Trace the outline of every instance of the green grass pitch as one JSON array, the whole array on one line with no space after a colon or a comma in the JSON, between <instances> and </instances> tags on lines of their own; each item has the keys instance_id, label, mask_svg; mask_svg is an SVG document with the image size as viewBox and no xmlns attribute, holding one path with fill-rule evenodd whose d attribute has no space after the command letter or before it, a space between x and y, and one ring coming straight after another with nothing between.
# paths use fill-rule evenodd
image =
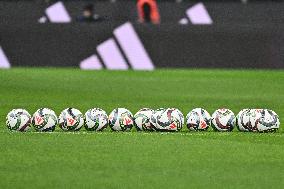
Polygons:
<instances>
[{"instance_id":1,"label":"green grass pitch","mask_svg":"<svg viewBox=\"0 0 284 189\"><path fill-rule=\"evenodd\" d=\"M11 109L21 107L27 109L31 114L40 107L48 107L54 110L59 115L60 111L67 107L74 107L79 109L83 112L92 107L101 107L108 112L117 107L125 107L134 113L143 107L157 108L162 107L178 107L185 115L190 110L196 107L204 107L212 114L215 109L222 107L228 107L236 114L243 108L269 108L274 110L278 113L283 128L284 118L284 71L222 70L159 70L152 72L114 71L82 71L77 69L31 68L33 69L18 68L10 70L0 70L0 188L151 188L284 188L284 128L280 129L277 133L240 133L235 130L231 133L218 133L211 130L207 132L189 132L186 127L180 133L146 133L133 131L122 133L107 131L96 133L83 131L72 133L63 133L58 128L56 133L37 133L33 132L21 133L9 132L5 125L5 116Z\"/></svg>"}]
</instances>

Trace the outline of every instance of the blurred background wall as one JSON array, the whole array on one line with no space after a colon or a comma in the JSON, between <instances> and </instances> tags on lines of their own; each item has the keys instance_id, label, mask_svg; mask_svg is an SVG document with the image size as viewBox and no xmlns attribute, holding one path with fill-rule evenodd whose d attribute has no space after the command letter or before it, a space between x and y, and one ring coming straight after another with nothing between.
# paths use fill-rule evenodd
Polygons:
<instances>
[{"instance_id":1,"label":"blurred background wall","mask_svg":"<svg viewBox=\"0 0 284 189\"><path fill-rule=\"evenodd\" d=\"M47 18L45 10L58 1L23 0L1 0L0 5L0 44L9 60L12 66L66 66L77 67L81 61L93 54L97 54L97 46L109 39L114 37L113 30L127 22L131 22L141 41L156 67L203 67L226 68L284 68L284 1L241 1L233 0L223 1L219 0L201 1L212 20L212 24L193 24L186 14L187 10L201 2L199 1L157 1L161 20L157 25L138 23L136 1L127 0L107 1L82 1L70 0L62 1L72 20L70 23L51 23L48 19L43 23L39 23L41 18ZM82 7L89 3L94 3L95 12L102 17L104 21L93 23L80 23L75 20L82 13Z\"/></svg>"}]
</instances>

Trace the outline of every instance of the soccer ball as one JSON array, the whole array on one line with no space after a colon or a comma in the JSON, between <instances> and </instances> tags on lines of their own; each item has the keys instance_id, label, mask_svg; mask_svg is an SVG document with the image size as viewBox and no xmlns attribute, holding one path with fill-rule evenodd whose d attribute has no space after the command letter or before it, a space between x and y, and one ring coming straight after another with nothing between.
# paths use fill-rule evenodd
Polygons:
<instances>
[{"instance_id":1,"label":"soccer ball","mask_svg":"<svg viewBox=\"0 0 284 189\"><path fill-rule=\"evenodd\" d=\"M7 114L6 119L6 124L9 130L20 131L25 131L29 130L30 126L31 119L31 115L24 109L13 109Z\"/></svg>"},{"instance_id":2,"label":"soccer ball","mask_svg":"<svg viewBox=\"0 0 284 189\"><path fill-rule=\"evenodd\" d=\"M212 118L211 123L212 126L215 131L232 131L234 127L235 123L235 118L234 114L231 110L223 108L224 109L218 109L212 114Z\"/></svg>"},{"instance_id":3,"label":"soccer ball","mask_svg":"<svg viewBox=\"0 0 284 189\"><path fill-rule=\"evenodd\" d=\"M204 131L208 129L210 125L211 119L211 117L209 113L205 110L201 108L195 108L188 113L186 117L187 123L186 121L187 127L188 129L192 131Z\"/></svg>"},{"instance_id":4,"label":"soccer ball","mask_svg":"<svg viewBox=\"0 0 284 189\"><path fill-rule=\"evenodd\" d=\"M268 111L271 116L272 113L273 117L273 120L271 128L269 131L273 131L271 132L276 131L279 129L280 125L280 121L279 116L276 114L277 113L272 110L267 109L267 113Z\"/></svg>"},{"instance_id":5,"label":"soccer ball","mask_svg":"<svg viewBox=\"0 0 284 189\"><path fill-rule=\"evenodd\" d=\"M251 118L251 114L253 110L254 109L243 109L237 114L236 118L235 123L236 121L236 126L238 130L244 132L253 131L255 130L253 124L252 126Z\"/></svg>"},{"instance_id":6,"label":"soccer ball","mask_svg":"<svg viewBox=\"0 0 284 189\"><path fill-rule=\"evenodd\" d=\"M161 108L161 109L156 110L152 116L151 119L152 124L155 126L156 130L163 131L177 131L181 130L184 123L184 117L180 110L179 110L175 108L171 108L165 109Z\"/></svg>"},{"instance_id":7,"label":"soccer ball","mask_svg":"<svg viewBox=\"0 0 284 189\"><path fill-rule=\"evenodd\" d=\"M261 116L261 111L262 113L263 109L250 109L249 116L250 123L250 127L248 127L249 131L255 132L259 132L258 131L257 125Z\"/></svg>"},{"instance_id":8,"label":"soccer ball","mask_svg":"<svg viewBox=\"0 0 284 189\"><path fill-rule=\"evenodd\" d=\"M137 130L140 131L144 130L145 131L151 131L156 130L152 127L154 126L150 123L151 115L153 114L154 110L147 108L142 108L144 109L140 109L134 116L134 124Z\"/></svg>"},{"instance_id":9,"label":"soccer ball","mask_svg":"<svg viewBox=\"0 0 284 189\"><path fill-rule=\"evenodd\" d=\"M33 115L32 120L32 124L34 127L36 131L43 131L41 132L50 131L54 131L57 123L57 117L54 111L50 109L46 108L39 108Z\"/></svg>"},{"instance_id":10,"label":"soccer ball","mask_svg":"<svg viewBox=\"0 0 284 189\"><path fill-rule=\"evenodd\" d=\"M68 108L64 110L63 110L60 115L59 118L59 127L64 131L76 131L80 130L84 123L84 117L82 113L77 109L73 108Z\"/></svg>"},{"instance_id":11,"label":"soccer ball","mask_svg":"<svg viewBox=\"0 0 284 189\"><path fill-rule=\"evenodd\" d=\"M167 109L163 108L160 108L158 109L153 111L153 112L150 119L150 123L153 130L158 130L157 125L157 119L158 115L159 115Z\"/></svg>"},{"instance_id":12,"label":"soccer ball","mask_svg":"<svg viewBox=\"0 0 284 189\"><path fill-rule=\"evenodd\" d=\"M110 128L114 131L128 131L132 129L133 125L133 117L132 113L128 110L124 108L116 108L110 113L109 118L109 122Z\"/></svg>"},{"instance_id":13,"label":"soccer ball","mask_svg":"<svg viewBox=\"0 0 284 189\"><path fill-rule=\"evenodd\" d=\"M92 108L94 109L89 109L85 114L85 129L89 131L100 131L104 130L107 126L108 122L108 117L107 113L103 110L99 108Z\"/></svg>"},{"instance_id":14,"label":"soccer ball","mask_svg":"<svg viewBox=\"0 0 284 189\"><path fill-rule=\"evenodd\" d=\"M252 111L254 111L252 115L253 119L254 117L253 122L258 132L273 132L279 129L280 125L279 117L274 111L267 109L255 109Z\"/></svg>"}]
</instances>

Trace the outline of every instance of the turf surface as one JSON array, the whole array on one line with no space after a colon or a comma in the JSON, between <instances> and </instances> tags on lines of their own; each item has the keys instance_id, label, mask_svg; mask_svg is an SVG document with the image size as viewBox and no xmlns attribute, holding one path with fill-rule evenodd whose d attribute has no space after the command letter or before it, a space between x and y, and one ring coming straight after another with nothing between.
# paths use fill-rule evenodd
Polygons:
<instances>
[{"instance_id":1,"label":"turf surface","mask_svg":"<svg viewBox=\"0 0 284 189\"><path fill-rule=\"evenodd\" d=\"M119 133L108 131L96 133L82 131L74 133L63 133L58 128L56 133L10 133L5 126L5 116L11 109L19 107L26 108L31 114L39 107L49 107L55 110L57 114L66 107L76 107L83 112L92 107L101 107L108 112L117 107L126 107L134 113L140 108L145 107L157 108L162 107L177 107L185 114L194 107L203 107L211 113L216 109L222 107L228 107L236 113L241 109L249 107L268 108L275 110L280 117L280 121L284 123L284 71L222 70L160 70L152 72L114 71L82 71L75 69L29 69L20 68L9 70L0 70L0 188L284 188L284 128L273 134L242 133L235 131L231 133L203 132L190 132L185 128L180 133L138 133L134 131L125 133Z\"/></svg>"}]
</instances>

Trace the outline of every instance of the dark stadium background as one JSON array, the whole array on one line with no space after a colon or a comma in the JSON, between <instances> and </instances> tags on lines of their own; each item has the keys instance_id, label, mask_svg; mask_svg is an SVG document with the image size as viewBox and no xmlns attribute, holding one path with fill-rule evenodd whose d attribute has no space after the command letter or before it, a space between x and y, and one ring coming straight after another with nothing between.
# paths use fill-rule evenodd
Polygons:
<instances>
[{"instance_id":1,"label":"dark stadium background","mask_svg":"<svg viewBox=\"0 0 284 189\"><path fill-rule=\"evenodd\" d=\"M103 1L87 1L69 0L63 2L73 21L67 24L55 24L49 23L41 24L37 22L44 14L45 9L58 1L40 1L26 0L18 1L14 0L9 1L1 0L0 27L1 45L13 66L66 66L77 67L80 61L94 53L98 44L113 36L112 32L117 27L128 21L132 22L145 47L153 61L156 67L171 67L175 68L186 67L231 68L270 68L275 69L284 67L284 38L283 34L284 2L280 1L250 1L243 3L237 0L219 1L204 1L205 6L213 21L213 25L182 25L178 24L179 20L186 17L185 11L199 2L186 0L179 2L172 0L158 1L161 23L157 25L142 24L137 23L137 18L136 2L131 0ZM96 13L106 18L102 22L89 24L76 22L76 17L81 14L83 5L94 2Z\"/></svg>"}]
</instances>

